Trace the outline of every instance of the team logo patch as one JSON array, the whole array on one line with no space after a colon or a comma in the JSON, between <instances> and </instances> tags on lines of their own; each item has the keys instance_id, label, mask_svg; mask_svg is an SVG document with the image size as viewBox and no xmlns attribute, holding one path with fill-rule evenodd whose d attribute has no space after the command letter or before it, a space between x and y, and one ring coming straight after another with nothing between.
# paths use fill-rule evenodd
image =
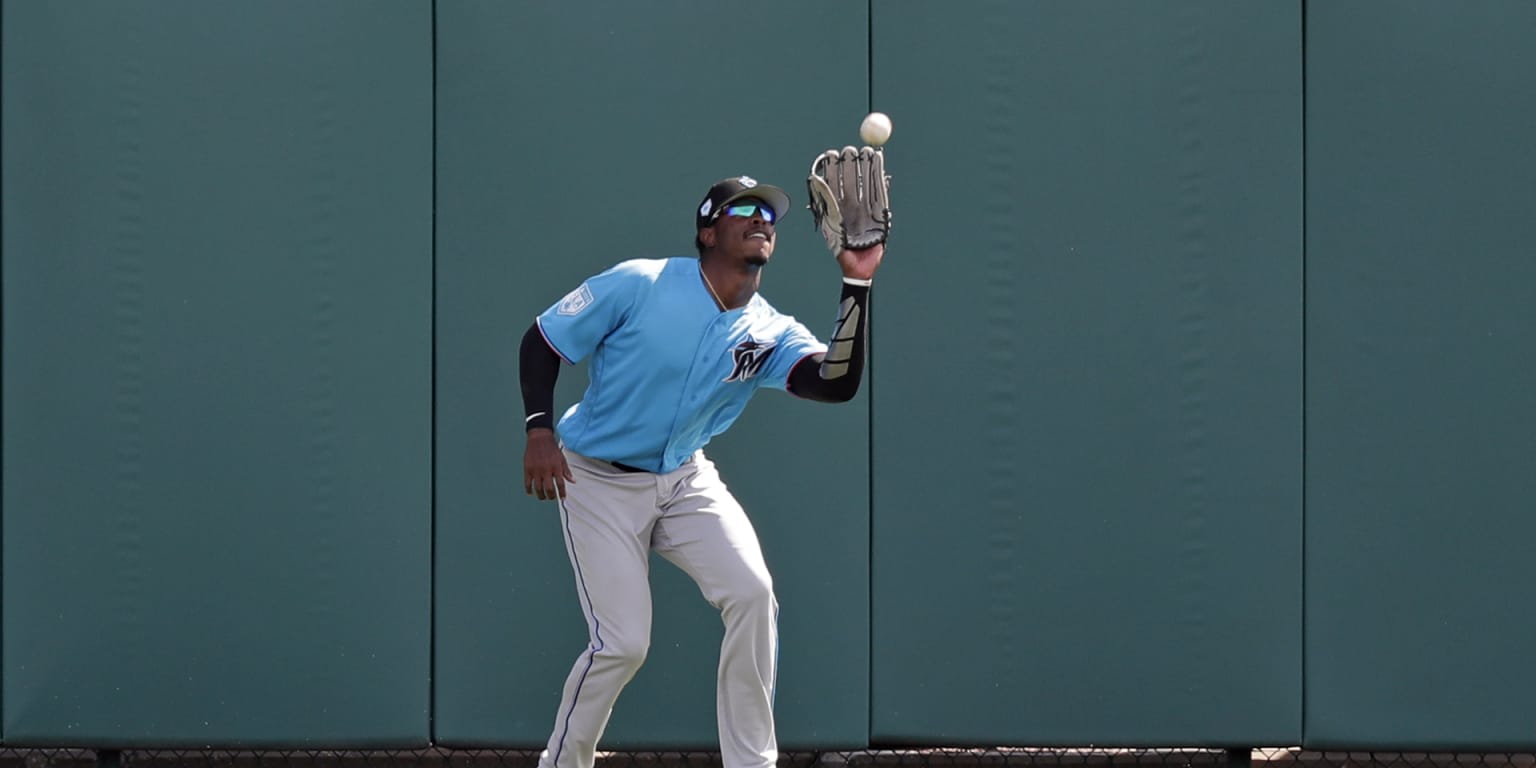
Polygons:
<instances>
[{"instance_id":1,"label":"team logo patch","mask_svg":"<svg viewBox=\"0 0 1536 768\"><path fill-rule=\"evenodd\" d=\"M594 300L593 296L587 284L583 284L565 296L559 304L557 310L557 314L567 316L577 315L591 305Z\"/></svg>"},{"instance_id":2,"label":"team logo patch","mask_svg":"<svg viewBox=\"0 0 1536 768\"><path fill-rule=\"evenodd\" d=\"M760 342L748 338L731 350L733 361L732 371L722 382L743 382L757 375L769 357L776 344L774 341Z\"/></svg>"}]
</instances>

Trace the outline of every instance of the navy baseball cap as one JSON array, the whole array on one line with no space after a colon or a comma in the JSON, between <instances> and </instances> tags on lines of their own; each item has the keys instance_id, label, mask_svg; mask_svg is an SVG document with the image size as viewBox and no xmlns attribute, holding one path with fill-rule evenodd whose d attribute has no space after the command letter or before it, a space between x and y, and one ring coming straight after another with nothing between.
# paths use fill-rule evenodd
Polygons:
<instances>
[{"instance_id":1,"label":"navy baseball cap","mask_svg":"<svg viewBox=\"0 0 1536 768\"><path fill-rule=\"evenodd\" d=\"M778 221L788 214L791 203L789 195L779 188L774 186L760 183L748 176L739 176L724 179L714 184L710 189L696 211L696 229L704 229L711 225L719 211L732 202L745 198L755 198L761 200L774 210Z\"/></svg>"}]
</instances>

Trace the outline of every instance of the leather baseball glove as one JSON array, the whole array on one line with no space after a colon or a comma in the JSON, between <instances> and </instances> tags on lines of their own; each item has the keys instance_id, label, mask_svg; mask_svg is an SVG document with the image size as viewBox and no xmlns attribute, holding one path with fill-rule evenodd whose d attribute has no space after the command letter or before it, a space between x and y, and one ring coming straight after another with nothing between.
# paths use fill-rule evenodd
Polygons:
<instances>
[{"instance_id":1,"label":"leather baseball glove","mask_svg":"<svg viewBox=\"0 0 1536 768\"><path fill-rule=\"evenodd\" d=\"M813 161L807 181L811 211L816 224L834 255L844 249L860 250L886 242L891 225L891 214L888 195L889 177L885 174L883 153L867 146L858 149L848 145L841 150L828 150L818 155Z\"/></svg>"}]
</instances>

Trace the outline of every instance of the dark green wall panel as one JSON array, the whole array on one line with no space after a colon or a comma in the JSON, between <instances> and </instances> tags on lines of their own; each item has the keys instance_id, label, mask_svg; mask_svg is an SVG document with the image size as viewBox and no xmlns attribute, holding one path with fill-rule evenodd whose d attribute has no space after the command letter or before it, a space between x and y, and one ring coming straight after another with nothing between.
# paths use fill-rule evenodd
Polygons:
<instances>
[{"instance_id":1,"label":"dark green wall panel","mask_svg":"<svg viewBox=\"0 0 1536 768\"><path fill-rule=\"evenodd\" d=\"M1536 7L1528 3L1353 2L1309 5L1307 58L1308 198L1307 289L1306 742L1312 746L1530 750L1536 746L1536 668L1530 661L1536 642L1536 587L1528 566L1536 519L1530 514L1536 493L1536 368L1530 353L1536 346L1536 153Z\"/></svg>"},{"instance_id":2,"label":"dark green wall panel","mask_svg":"<svg viewBox=\"0 0 1536 768\"><path fill-rule=\"evenodd\" d=\"M967 9L914 1L877 3L873 19L873 104L895 119L889 154L897 223L879 293L873 400L872 740L881 744L1285 744L1300 737L1301 233L1300 13L1296 3L986 2Z\"/></svg>"},{"instance_id":3,"label":"dark green wall panel","mask_svg":"<svg viewBox=\"0 0 1536 768\"><path fill-rule=\"evenodd\" d=\"M638 6L622 2L514 3L444 0L438 3L437 530L435 737L444 744L542 746L551 731L562 681L587 639L553 505L526 498L520 485L523 442L516 345L535 315L587 277L624 258L693 255L692 213L709 184L742 172L788 189L798 208L784 221L762 293L824 336L835 319L840 274L803 210L805 171L816 151L852 140L866 106L865 7L861 4L793 3L725 8L707 1ZM781 745L862 746L868 725L868 401L828 407L765 391L736 426L708 450L756 523L781 604L781 671L777 701ZM616 705L606 746L713 748L716 744L714 685L721 623L689 580L664 560L654 559L655 627L648 662ZM556 407L573 404L585 384L585 368L563 370ZM826 71L839 72L839 88L817 87ZM787 41L815 56L790 54Z\"/></svg>"},{"instance_id":4,"label":"dark green wall panel","mask_svg":"<svg viewBox=\"0 0 1536 768\"><path fill-rule=\"evenodd\" d=\"M229 4L150 2L4 3L4 731L7 742L58 745L417 745L428 740L430 610L431 20L426 3L288 2Z\"/></svg>"}]
</instances>

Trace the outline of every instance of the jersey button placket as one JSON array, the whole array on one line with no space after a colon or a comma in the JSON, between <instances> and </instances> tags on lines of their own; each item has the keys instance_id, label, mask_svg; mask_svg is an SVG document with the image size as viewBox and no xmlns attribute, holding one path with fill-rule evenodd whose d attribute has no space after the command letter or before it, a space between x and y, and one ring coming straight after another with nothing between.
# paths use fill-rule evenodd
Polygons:
<instances>
[{"instance_id":1,"label":"jersey button placket","mask_svg":"<svg viewBox=\"0 0 1536 768\"><path fill-rule=\"evenodd\" d=\"M713 386L711 366L718 355L722 336L720 329L721 323L727 323L726 314L722 313L711 321L707 332L700 341L695 357L687 378L678 418L674 420L672 431L664 450L668 463L680 453L678 442L680 438L686 437L691 429L691 418L681 418L685 413L691 416L704 399L709 390Z\"/></svg>"},{"instance_id":2,"label":"jersey button placket","mask_svg":"<svg viewBox=\"0 0 1536 768\"><path fill-rule=\"evenodd\" d=\"M698 374L690 389L688 404L690 409L697 408L715 383L710 379L713 375L712 364L718 355L718 326L722 323L724 315L712 322L711 334L701 344L693 367Z\"/></svg>"}]
</instances>

